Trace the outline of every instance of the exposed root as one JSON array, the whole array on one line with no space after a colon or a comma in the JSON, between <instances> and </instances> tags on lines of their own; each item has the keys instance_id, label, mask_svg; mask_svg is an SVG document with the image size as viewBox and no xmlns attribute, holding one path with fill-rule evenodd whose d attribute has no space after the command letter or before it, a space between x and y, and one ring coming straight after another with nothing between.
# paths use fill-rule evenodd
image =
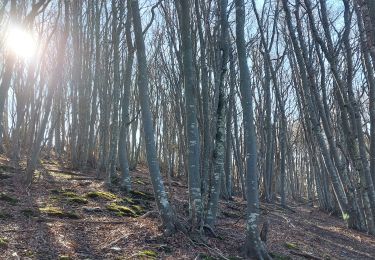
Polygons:
<instances>
[{"instance_id":1,"label":"exposed root","mask_svg":"<svg viewBox=\"0 0 375 260\"><path fill-rule=\"evenodd\" d=\"M204 226L203 224L203 229L204 231L208 231L209 232L211 236L216 238L217 236L212 227L206 224Z\"/></svg>"}]
</instances>

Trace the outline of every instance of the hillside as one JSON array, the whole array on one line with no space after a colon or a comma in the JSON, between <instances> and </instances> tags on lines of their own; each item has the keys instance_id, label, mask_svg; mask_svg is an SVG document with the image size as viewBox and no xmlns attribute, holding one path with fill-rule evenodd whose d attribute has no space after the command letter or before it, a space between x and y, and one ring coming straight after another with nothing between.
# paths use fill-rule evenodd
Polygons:
<instances>
[{"instance_id":1,"label":"hillside","mask_svg":"<svg viewBox=\"0 0 375 260\"><path fill-rule=\"evenodd\" d=\"M6 158L1 158L0 163L0 259L158 259L241 259L239 246L244 242L244 221L245 203L239 198L226 202L220 201L221 212L216 230L216 237L208 237L206 242L196 241L187 234L180 232L170 237L164 237L160 228L147 169L141 166L131 173L134 191L126 197L116 187L109 191L102 182L95 178L96 172L78 172L63 168L52 161L44 161L42 166L37 172L32 186L26 189L19 183L23 171L12 168ZM267 243L267 247L275 259L375 259L375 238L359 232L347 229L340 219L304 205L291 204L289 209L284 209L277 205L261 203L262 223L266 216L270 221ZM182 180L172 180L172 186L166 186L172 202L182 223L187 217L187 188Z\"/></svg>"}]
</instances>

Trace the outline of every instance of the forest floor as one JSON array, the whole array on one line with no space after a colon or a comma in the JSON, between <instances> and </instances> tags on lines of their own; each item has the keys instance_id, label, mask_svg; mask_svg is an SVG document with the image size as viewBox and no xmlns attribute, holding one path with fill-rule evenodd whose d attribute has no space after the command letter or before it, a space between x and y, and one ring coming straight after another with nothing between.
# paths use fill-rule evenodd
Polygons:
<instances>
[{"instance_id":1,"label":"forest floor","mask_svg":"<svg viewBox=\"0 0 375 260\"><path fill-rule=\"evenodd\" d=\"M220 203L221 212L216 228L216 237L208 237L206 242L196 242L186 234L179 232L170 237L163 236L156 210L147 168L141 166L131 173L132 177L134 192L128 195L123 195L119 189L114 188L109 191L102 181L96 180L94 171L83 173L61 168L54 160L42 161L42 165L35 175L33 185L26 189L21 185L22 171L9 167L10 163L5 157L0 157L0 259L58 259L62 260L77 259L240 259L240 247L244 242L245 202L237 197L232 201ZM290 209L284 209L276 204L261 203L262 222L266 216L270 221L267 243L268 250L275 259L375 259L375 237L347 229L342 220L305 205L290 204ZM187 188L180 180L173 180L166 188L181 222L188 217Z\"/></svg>"}]
</instances>

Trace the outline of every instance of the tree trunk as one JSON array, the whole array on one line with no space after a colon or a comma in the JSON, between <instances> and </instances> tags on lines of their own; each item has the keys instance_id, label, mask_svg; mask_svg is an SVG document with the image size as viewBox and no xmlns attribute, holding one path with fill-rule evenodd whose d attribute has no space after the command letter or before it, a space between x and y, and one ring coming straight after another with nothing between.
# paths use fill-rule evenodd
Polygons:
<instances>
[{"instance_id":1,"label":"tree trunk","mask_svg":"<svg viewBox=\"0 0 375 260\"><path fill-rule=\"evenodd\" d=\"M250 83L250 75L247 60L246 48L244 32L245 14L244 0L235 0L236 12L236 41L240 75L240 87L242 98L243 118L245 137L244 142L246 153L246 167L247 171L246 180L247 207L246 236L246 240L244 249L246 257L253 257L259 259L271 259L267 252L265 247L259 236L258 224L259 208L259 198L257 174L257 153L255 128L253 120L253 104Z\"/></svg>"},{"instance_id":2,"label":"tree trunk","mask_svg":"<svg viewBox=\"0 0 375 260\"><path fill-rule=\"evenodd\" d=\"M186 124L186 132L188 147L188 172L189 194L189 202L190 216L192 223L192 225L199 228L202 224L202 205L200 173L200 145L196 107L197 104L196 99L196 95L197 87L194 79L192 49L190 14L190 5L189 1L176 1L176 7L181 9L180 17L181 37L182 45L183 67L185 94Z\"/></svg>"},{"instance_id":3,"label":"tree trunk","mask_svg":"<svg viewBox=\"0 0 375 260\"><path fill-rule=\"evenodd\" d=\"M126 43L127 41L128 54L126 63L125 67L124 86L124 91L122 101L122 118L118 148L119 150L119 161L121 169L121 185L125 191L131 191L131 182L129 170L129 165L127 149L127 145L129 117L129 105L131 82L132 71L134 56L134 51L131 34L131 9L128 4L128 11L127 18L125 23Z\"/></svg>"},{"instance_id":4,"label":"tree trunk","mask_svg":"<svg viewBox=\"0 0 375 260\"><path fill-rule=\"evenodd\" d=\"M142 27L138 1L136 0L131 0L131 5L137 54L138 66L138 77L139 97L141 108L143 123L143 131L145 139L145 145L149 170L158 208L165 228L167 233L173 233L176 228L176 221L175 216L169 203L160 172L159 162L157 156L155 147L154 132L149 101L148 86L148 74L144 40L142 33Z\"/></svg>"}]
</instances>

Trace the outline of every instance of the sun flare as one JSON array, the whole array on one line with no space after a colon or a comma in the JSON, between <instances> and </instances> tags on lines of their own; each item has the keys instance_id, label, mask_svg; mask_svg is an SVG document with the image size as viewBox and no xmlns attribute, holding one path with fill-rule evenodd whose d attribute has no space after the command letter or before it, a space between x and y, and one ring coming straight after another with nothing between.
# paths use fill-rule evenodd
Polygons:
<instances>
[{"instance_id":1,"label":"sun flare","mask_svg":"<svg viewBox=\"0 0 375 260\"><path fill-rule=\"evenodd\" d=\"M32 34L28 31L22 28L18 27L11 27L8 31L7 37L5 43L7 49L20 58L29 59L35 54L36 48L36 42Z\"/></svg>"}]
</instances>

